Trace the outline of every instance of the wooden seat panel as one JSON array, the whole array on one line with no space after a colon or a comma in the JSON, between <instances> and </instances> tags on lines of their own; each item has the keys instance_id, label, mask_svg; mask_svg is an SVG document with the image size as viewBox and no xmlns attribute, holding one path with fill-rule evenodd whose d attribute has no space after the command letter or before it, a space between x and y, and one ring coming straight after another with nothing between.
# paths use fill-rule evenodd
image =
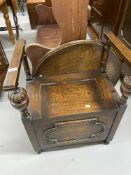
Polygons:
<instances>
[{"instance_id":1,"label":"wooden seat panel","mask_svg":"<svg viewBox=\"0 0 131 175\"><path fill-rule=\"evenodd\" d=\"M53 24L55 25L43 25L38 27L37 38L37 43L38 43L48 48L54 48L58 47L61 43L62 38L62 34L60 30L57 25Z\"/></svg>"},{"instance_id":2,"label":"wooden seat panel","mask_svg":"<svg viewBox=\"0 0 131 175\"><path fill-rule=\"evenodd\" d=\"M109 91L109 87L108 87L110 83L107 83L105 78L104 77L100 75L95 75L94 77L95 72L91 77L91 73L85 72L87 76L87 77L83 79L82 77L84 74L83 72L82 76L80 72L81 79L69 81L69 78L67 82L64 80L59 83L60 82L55 83L56 79L62 79L57 74L54 80L54 81L41 84L41 93L40 91L41 97L41 103L43 107L41 107L42 111L42 116L48 116L48 118L65 116L72 115L79 115L83 113L87 113L96 112L104 110L111 110L115 108L116 108L114 100L112 95L112 91ZM68 77L70 77L70 74L68 74ZM72 75L76 76L76 73Z\"/></svg>"},{"instance_id":3,"label":"wooden seat panel","mask_svg":"<svg viewBox=\"0 0 131 175\"><path fill-rule=\"evenodd\" d=\"M28 108L30 112L33 119L44 118L48 116L48 118L51 118L72 115L76 114L77 115L87 113L97 112L107 110L112 110L117 109L116 100L117 102L118 95L115 90L111 82L111 81L106 78L105 78L97 72L93 71L94 72L86 72L67 74L47 76L42 77L35 79L32 81L27 83L27 91L29 96L29 100L30 102ZM31 95L34 94L33 96Z\"/></svg>"}]
</instances>

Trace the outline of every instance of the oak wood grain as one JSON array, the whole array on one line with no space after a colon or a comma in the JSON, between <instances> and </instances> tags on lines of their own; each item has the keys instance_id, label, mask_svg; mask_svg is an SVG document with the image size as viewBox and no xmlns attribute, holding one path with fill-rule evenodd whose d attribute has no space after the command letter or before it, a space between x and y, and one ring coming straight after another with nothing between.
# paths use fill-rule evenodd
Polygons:
<instances>
[{"instance_id":1,"label":"oak wood grain","mask_svg":"<svg viewBox=\"0 0 131 175\"><path fill-rule=\"evenodd\" d=\"M16 45L15 49L13 53L12 59L10 64L8 70L4 83L3 87L5 91L6 90L16 89L18 85L18 81L20 70L21 65L24 51L25 45L25 41L21 39L21 40L18 41Z\"/></svg>"},{"instance_id":2,"label":"oak wood grain","mask_svg":"<svg viewBox=\"0 0 131 175\"><path fill-rule=\"evenodd\" d=\"M42 25L38 27L37 32L37 43L38 43L47 48L52 49L57 47L61 44L62 38L62 33L59 28L58 25L54 24L50 25Z\"/></svg>"},{"instance_id":3,"label":"oak wood grain","mask_svg":"<svg viewBox=\"0 0 131 175\"><path fill-rule=\"evenodd\" d=\"M68 42L74 40L80 39L84 39L86 38L87 28L87 13L88 1L86 0L51 0L52 4L53 13L62 33L62 43Z\"/></svg>"},{"instance_id":4,"label":"oak wood grain","mask_svg":"<svg viewBox=\"0 0 131 175\"><path fill-rule=\"evenodd\" d=\"M34 75L41 75L39 74L45 75L58 74L69 73L86 71L93 70L99 70L103 54L103 44L102 44L95 42L90 42L85 40L83 41L76 41L61 45L61 46L45 54L39 61L39 62L35 68L34 73Z\"/></svg>"}]
</instances>

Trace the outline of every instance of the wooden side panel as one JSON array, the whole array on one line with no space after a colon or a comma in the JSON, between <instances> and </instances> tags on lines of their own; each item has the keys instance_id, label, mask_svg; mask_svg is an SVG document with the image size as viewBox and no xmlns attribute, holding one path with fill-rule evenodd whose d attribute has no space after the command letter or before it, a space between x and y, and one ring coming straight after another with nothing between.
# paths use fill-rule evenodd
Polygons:
<instances>
[{"instance_id":1,"label":"wooden side panel","mask_svg":"<svg viewBox=\"0 0 131 175\"><path fill-rule=\"evenodd\" d=\"M77 116L76 120L70 120L69 117L67 121L65 117L64 117L63 121L58 121L57 119L57 122L53 123L50 121L50 123L47 123L43 120L39 120L35 121L35 127L37 136L39 140L40 145L43 150L53 150L71 147L80 146L85 145L83 144L96 143L102 141L104 141L107 137L109 133L111 127L113 123L116 112L110 111L104 111L104 112L85 114L84 116L80 114L79 119Z\"/></svg>"},{"instance_id":2,"label":"wooden side panel","mask_svg":"<svg viewBox=\"0 0 131 175\"><path fill-rule=\"evenodd\" d=\"M91 43L93 42L81 41L76 41L78 42L73 42L66 44L65 44L54 50L53 50L48 53L43 57L41 59L38 64L38 65L34 71L34 74L38 74L38 75L42 74L45 75L58 74L69 73L86 71L99 70L101 62L101 60L103 56L103 46L99 44Z\"/></svg>"},{"instance_id":3,"label":"wooden side panel","mask_svg":"<svg viewBox=\"0 0 131 175\"><path fill-rule=\"evenodd\" d=\"M86 38L87 26L87 13L88 1L86 0L51 0L52 3L53 13L58 24L62 32L63 38L63 43L68 42L74 40L80 39L84 39Z\"/></svg>"}]
</instances>

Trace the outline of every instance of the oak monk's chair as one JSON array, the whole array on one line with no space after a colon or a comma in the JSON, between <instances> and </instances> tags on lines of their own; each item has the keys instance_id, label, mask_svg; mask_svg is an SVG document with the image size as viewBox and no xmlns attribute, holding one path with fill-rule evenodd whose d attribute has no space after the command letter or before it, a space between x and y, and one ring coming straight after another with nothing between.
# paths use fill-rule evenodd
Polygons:
<instances>
[{"instance_id":1,"label":"oak monk's chair","mask_svg":"<svg viewBox=\"0 0 131 175\"><path fill-rule=\"evenodd\" d=\"M109 143L112 139L115 133L127 106L126 104L129 95L131 95L131 76L124 77L121 87L122 96L119 96L114 87L120 77L121 71L121 62L125 62L131 67L131 53L113 33L110 32L106 34L107 40L107 44L99 42L82 40L70 42L62 45L55 49L54 49L42 56L40 60L31 67L34 67L32 74L30 70L24 49L25 44L23 40L20 40L17 44L4 84L4 90L8 90L10 102L13 107L21 111L22 120L33 147L38 152L66 147L91 143L91 144L102 142ZM26 91L24 88L18 86L19 75L22 61L23 62L27 79ZM111 57L114 61L112 65L108 62Z\"/></svg>"},{"instance_id":2,"label":"oak monk's chair","mask_svg":"<svg viewBox=\"0 0 131 175\"><path fill-rule=\"evenodd\" d=\"M77 40L86 39L87 29L87 18L88 0L51 0L52 5L51 7L45 6L47 5L40 4L36 6L36 11L38 15L38 26L37 31L36 42L31 44L27 46L26 51L26 53L32 63L33 62L38 61L41 57L43 55L52 49L57 47L62 44L67 42Z\"/></svg>"}]
</instances>

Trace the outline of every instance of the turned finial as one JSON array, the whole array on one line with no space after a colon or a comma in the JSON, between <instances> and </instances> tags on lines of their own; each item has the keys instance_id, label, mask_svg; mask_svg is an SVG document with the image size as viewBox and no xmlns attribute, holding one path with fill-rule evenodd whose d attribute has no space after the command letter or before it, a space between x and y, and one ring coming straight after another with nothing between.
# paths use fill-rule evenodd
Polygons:
<instances>
[{"instance_id":1,"label":"turned finial","mask_svg":"<svg viewBox=\"0 0 131 175\"><path fill-rule=\"evenodd\" d=\"M125 105L127 102L128 98L131 94L131 76L126 76L123 80L122 84L120 90L121 88L121 91L122 95L120 99L120 103L121 105Z\"/></svg>"},{"instance_id":2,"label":"turned finial","mask_svg":"<svg viewBox=\"0 0 131 175\"><path fill-rule=\"evenodd\" d=\"M29 114L27 110L27 107L29 103L29 101L26 90L23 88L19 87L18 89L8 94L8 97L12 106L16 109L21 111L23 117L29 117Z\"/></svg>"}]
</instances>

